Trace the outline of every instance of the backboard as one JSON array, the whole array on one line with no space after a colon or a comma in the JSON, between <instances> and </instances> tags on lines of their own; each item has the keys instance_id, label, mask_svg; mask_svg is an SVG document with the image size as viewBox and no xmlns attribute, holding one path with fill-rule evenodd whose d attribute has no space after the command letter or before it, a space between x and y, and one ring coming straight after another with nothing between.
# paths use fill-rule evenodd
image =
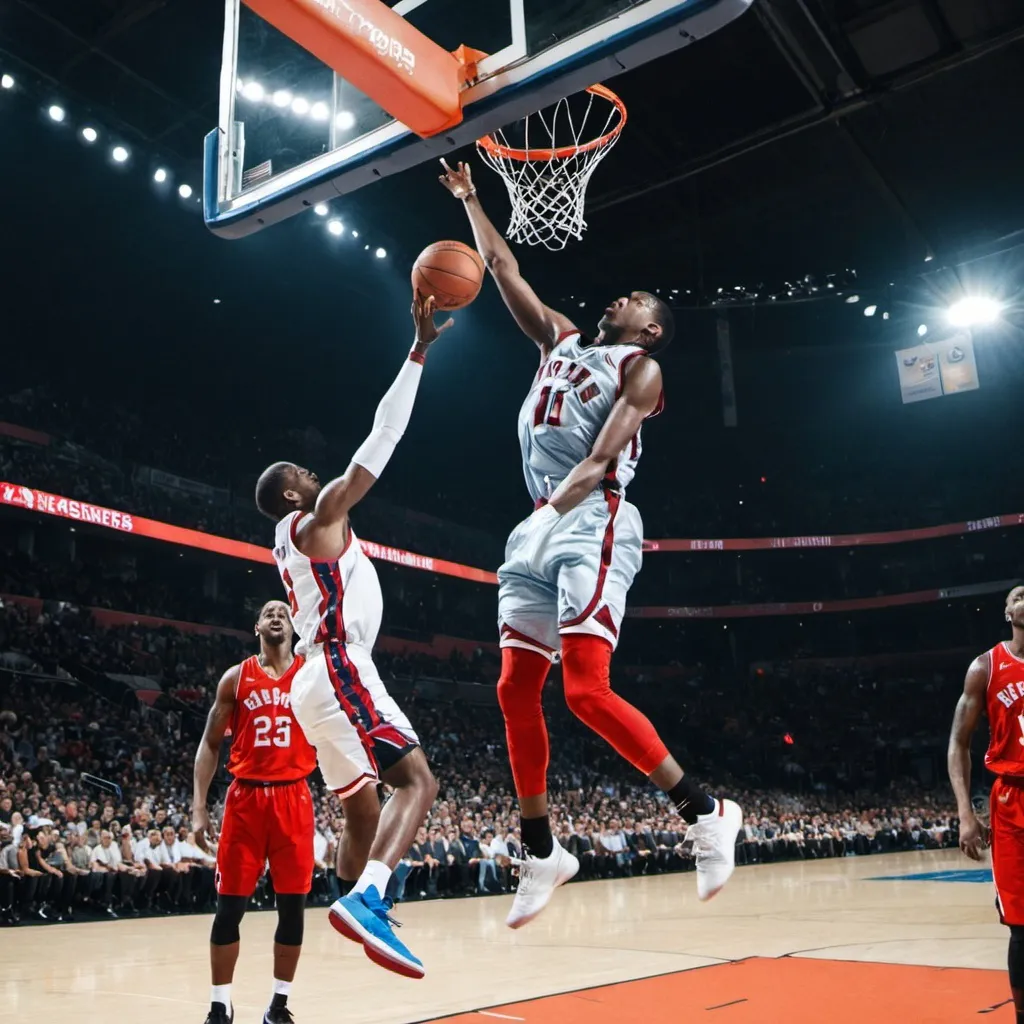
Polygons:
<instances>
[{"instance_id":1,"label":"backboard","mask_svg":"<svg viewBox=\"0 0 1024 1024\"><path fill-rule=\"evenodd\" d=\"M488 55L478 64L476 76L462 94L463 122L430 138L420 138L326 65L237 0L227 0L218 127L207 136L205 150L204 212L209 229L225 237L242 237L387 176L446 154L566 96L685 46L716 31L743 13L753 0L385 0L388 6L444 49L453 51L462 44Z\"/></svg>"}]
</instances>

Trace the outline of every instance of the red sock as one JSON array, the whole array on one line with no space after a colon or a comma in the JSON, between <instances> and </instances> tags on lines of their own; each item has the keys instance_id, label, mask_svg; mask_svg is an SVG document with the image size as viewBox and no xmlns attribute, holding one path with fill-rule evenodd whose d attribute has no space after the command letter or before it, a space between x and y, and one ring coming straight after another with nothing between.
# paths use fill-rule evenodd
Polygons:
<instances>
[{"instance_id":1,"label":"red sock","mask_svg":"<svg viewBox=\"0 0 1024 1024\"><path fill-rule=\"evenodd\" d=\"M668 751L651 722L639 711L612 691L610 685L611 644L603 638L587 634L564 634L562 638L562 667L565 698L569 709L585 724L604 739L623 757L645 775L649 775L668 755Z\"/></svg>"},{"instance_id":2,"label":"red sock","mask_svg":"<svg viewBox=\"0 0 1024 1024\"><path fill-rule=\"evenodd\" d=\"M520 648L502 648L502 669L497 688L498 699L505 721L508 752L517 793L520 798L539 796L547 791L546 775L549 759L549 744L541 697L544 683L551 666L550 660L537 652Z\"/></svg>"}]
</instances>

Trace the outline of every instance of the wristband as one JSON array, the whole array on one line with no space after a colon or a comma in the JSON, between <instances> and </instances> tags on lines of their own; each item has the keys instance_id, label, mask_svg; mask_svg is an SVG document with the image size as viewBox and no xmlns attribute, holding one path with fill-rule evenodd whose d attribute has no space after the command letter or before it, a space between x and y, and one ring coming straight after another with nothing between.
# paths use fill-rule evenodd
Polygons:
<instances>
[{"instance_id":1,"label":"wristband","mask_svg":"<svg viewBox=\"0 0 1024 1024\"><path fill-rule=\"evenodd\" d=\"M410 361L417 363L421 366L425 365L426 352L417 352L414 347L410 352L408 357Z\"/></svg>"}]
</instances>

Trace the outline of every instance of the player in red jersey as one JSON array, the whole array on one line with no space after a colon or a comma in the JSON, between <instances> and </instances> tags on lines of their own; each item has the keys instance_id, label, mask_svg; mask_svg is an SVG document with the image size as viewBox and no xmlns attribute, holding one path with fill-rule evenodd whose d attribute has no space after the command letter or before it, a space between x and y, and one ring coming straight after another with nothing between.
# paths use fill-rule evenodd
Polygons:
<instances>
[{"instance_id":1,"label":"player in red jersey","mask_svg":"<svg viewBox=\"0 0 1024 1024\"><path fill-rule=\"evenodd\" d=\"M225 734L230 729L232 740L227 768L235 778L228 791L217 856L217 910L211 933L212 1005L205 1024L229 1024L233 1019L231 986L239 949L239 926L247 904L268 861L277 898L278 922L274 946L274 977L272 997L263 1024L290 1024L293 1020L286 1003L301 951L305 903L313 873L314 810L306 779L316 768L316 753L303 734L291 711L291 682L304 660L292 653L293 631L286 603L274 600L263 606L254 629L260 641L260 653L223 673L194 762L193 826L199 845L205 848L210 821L206 803Z\"/></svg>"},{"instance_id":2,"label":"player in red jersey","mask_svg":"<svg viewBox=\"0 0 1024 1024\"><path fill-rule=\"evenodd\" d=\"M1016 587L1008 594L1004 616L1012 628L1012 637L976 658L967 672L963 692L957 705L948 750L948 772L958 805L961 850L973 860L980 860L985 846L991 844L993 875L1000 921L1010 928L1008 963L1010 985L1018 1024L1024 1024L1024 586ZM970 741L983 713L988 716L990 737L984 764L996 777L990 796L990 826L979 820L972 807L970 779L971 768Z\"/></svg>"}]
</instances>

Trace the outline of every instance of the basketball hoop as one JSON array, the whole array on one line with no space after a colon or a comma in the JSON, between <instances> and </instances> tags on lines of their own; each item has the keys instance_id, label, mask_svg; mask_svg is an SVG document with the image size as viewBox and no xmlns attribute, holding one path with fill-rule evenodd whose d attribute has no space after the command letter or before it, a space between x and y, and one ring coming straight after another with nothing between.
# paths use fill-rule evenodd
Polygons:
<instances>
[{"instance_id":1,"label":"basketball hoop","mask_svg":"<svg viewBox=\"0 0 1024 1024\"><path fill-rule=\"evenodd\" d=\"M594 85L578 97L563 98L551 109L529 116L516 126L522 137L522 146L512 146L506 134L510 129L501 129L478 140L477 145L481 156L504 180L512 206L512 216L506 233L511 240L532 245L540 244L551 250L562 250L571 238L580 239L587 226L585 218L585 198L590 179L598 165L616 143L628 118L625 103L604 85ZM594 130L597 120L607 105L607 112L600 135Z\"/></svg>"}]
</instances>

